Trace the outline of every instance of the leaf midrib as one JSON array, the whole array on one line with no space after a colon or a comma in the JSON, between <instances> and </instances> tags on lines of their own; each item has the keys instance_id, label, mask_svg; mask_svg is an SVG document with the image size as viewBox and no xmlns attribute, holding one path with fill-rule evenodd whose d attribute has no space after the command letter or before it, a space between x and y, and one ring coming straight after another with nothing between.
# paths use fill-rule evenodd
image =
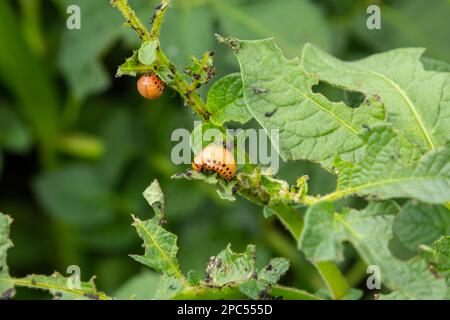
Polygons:
<instances>
[{"instance_id":1,"label":"leaf midrib","mask_svg":"<svg viewBox=\"0 0 450 320\"><path fill-rule=\"evenodd\" d=\"M324 201L336 200L343 197L356 193L366 188L374 187L393 184L406 181L416 180L445 179L440 176L427 176L425 177L401 177L393 179L388 179L380 181L366 183L358 186L344 189L338 190L320 198L320 201L326 200Z\"/></svg>"},{"instance_id":2,"label":"leaf midrib","mask_svg":"<svg viewBox=\"0 0 450 320\"><path fill-rule=\"evenodd\" d=\"M141 220L137 219L136 222L139 226L144 231L156 248L160 253L163 257L163 259L167 261L173 270L177 278L181 280L186 285L186 281L184 277L180 272L178 268L172 261L168 255L164 252L152 235L143 225Z\"/></svg>"}]
</instances>

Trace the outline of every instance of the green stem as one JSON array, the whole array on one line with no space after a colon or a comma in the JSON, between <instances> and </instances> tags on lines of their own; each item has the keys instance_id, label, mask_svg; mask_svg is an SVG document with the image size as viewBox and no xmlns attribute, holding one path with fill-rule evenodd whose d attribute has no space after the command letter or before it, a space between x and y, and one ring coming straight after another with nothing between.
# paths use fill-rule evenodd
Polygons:
<instances>
[{"instance_id":1,"label":"green stem","mask_svg":"<svg viewBox=\"0 0 450 320\"><path fill-rule=\"evenodd\" d=\"M334 299L342 299L350 288L345 278L339 269L333 261L324 261L320 262L313 262L313 264L319 272L327 287L331 293ZM285 205L284 206L277 208L277 217L283 224L297 242L299 240L302 233L303 225L303 218L292 208Z\"/></svg>"},{"instance_id":2,"label":"green stem","mask_svg":"<svg viewBox=\"0 0 450 320\"><path fill-rule=\"evenodd\" d=\"M202 286L191 287L182 291L173 297L172 300L203 300L242 299L248 299L239 289L239 285L238 283L231 286L226 286L218 288ZM270 295L274 297L281 297L287 300L320 300L321 298L305 291L300 290L279 285L273 285L269 290Z\"/></svg>"},{"instance_id":3,"label":"green stem","mask_svg":"<svg viewBox=\"0 0 450 320\"><path fill-rule=\"evenodd\" d=\"M159 45L159 35L161 27L167 7L170 5L170 0L163 0L156 12L153 21L153 25L151 33L149 33L129 5L127 0L112 0L112 4L119 10L125 18L128 24L137 34L143 42L150 41L156 41L158 44L156 54L156 61L154 65L137 68L133 71L140 73L156 72L157 74L161 70L170 70L174 79L169 83L170 87L180 94L184 100L204 122L209 122L209 113L207 110L206 105L196 90L191 90L191 86L184 79L181 73L176 70L176 68L167 57ZM155 65L157 70L154 69Z\"/></svg>"},{"instance_id":4,"label":"green stem","mask_svg":"<svg viewBox=\"0 0 450 320\"><path fill-rule=\"evenodd\" d=\"M127 0L111 0L112 5L118 9L122 14L125 17L127 25L135 31L143 42L149 41L151 37L150 34L129 5Z\"/></svg>"},{"instance_id":5,"label":"green stem","mask_svg":"<svg viewBox=\"0 0 450 320\"><path fill-rule=\"evenodd\" d=\"M353 287L358 285L364 278L366 275L367 265L362 259L358 257L357 260L346 273L346 278L349 284L349 285Z\"/></svg>"},{"instance_id":6,"label":"green stem","mask_svg":"<svg viewBox=\"0 0 450 320\"><path fill-rule=\"evenodd\" d=\"M209 114L203 100L196 91L190 92L190 87L167 57L158 44L156 64L160 70L162 66L168 68L172 73L174 77L173 81L168 84L176 91L177 91L187 103L204 122L208 122ZM151 35L144 27L128 4L127 0L112 0L113 5L119 9L127 20L128 25L135 30L140 37L142 41L158 41L160 29L167 6L170 4L170 0L164 0L157 11L154 17L154 23ZM349 287L341 273L335 264L330 261L315 263L315 265L335 299L343 298ZM277 216L296 241L299 239L303 228L303 219L293 208L286 204L282 204L272 208L277 212ZM258 204L265 205L269 205L270 195L260 184L258 177L254 178L246 176L249 181L242 183L237 182L238 193L250 200ZM196 297L209 297L210 294L214 298L222 297L222 298L234 296L238 294L229 287L211 290L213 288L205 287L189 287L180 294L183 298ZM299 197L293 194L295 201L307 204L312 204L319 200L312 197ZM255 189L255 178L256 180L257 190L249 190L248 185Z\"/></svg>"},{"instance_id":7,"label":"green stem","mask_svg":"<svg viewBox=\"0 0 450 320\"><path fill-rule=\"evenodd\" d=\"M322 277L329 290L332 295L333 299L343 299L350 288L346 280L339 269L333 261L323 261L319 262L315 262L314 264Z\"/></svg>"}]
</instances>

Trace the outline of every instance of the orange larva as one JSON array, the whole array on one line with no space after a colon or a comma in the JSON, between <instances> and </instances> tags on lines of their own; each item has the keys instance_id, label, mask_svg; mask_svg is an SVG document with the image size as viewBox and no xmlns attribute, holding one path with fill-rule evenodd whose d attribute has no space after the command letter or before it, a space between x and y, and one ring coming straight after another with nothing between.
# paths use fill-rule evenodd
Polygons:
<instances>
[{"instance_id":1,"label":"orange larva","mask_svg":"<svg viewBox=\"0 0 450 320\"><path fill-rule=\"evenodd\" d=\"M137 83L137 87L139 92L144 98L149 99L155 99L160 97L163 93L165 88L165 84L164 83L157 75L153 74L149 75L145 75L141 76Z\"/></svg>"},{"instance_id":2,"label":"orange larva","mask_svg":"<svg viewBox=\"0 0 450 320\"><path fill-rule=\"evenodd\" d=\"M200 153L196 155L192 164L193 169L199 171L213 171L219 174L219 176L226 180L231 180L236 174L236 163L232 152L221 146L211 144L203 149Z\"/></svg>"}]
</instances>

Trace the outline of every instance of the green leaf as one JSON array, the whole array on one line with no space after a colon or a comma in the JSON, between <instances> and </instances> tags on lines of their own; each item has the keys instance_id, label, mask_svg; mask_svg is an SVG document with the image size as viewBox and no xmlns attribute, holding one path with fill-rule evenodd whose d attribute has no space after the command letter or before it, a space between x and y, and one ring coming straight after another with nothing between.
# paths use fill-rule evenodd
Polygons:
<instances>
[{"instance_id":1,"label":"green leaf","mask_svg":"<svg viewBox=\"0 0 450 320\"><path fill-rule=\"evenodd\" d=\"M248 111L244 99L242 89L242 81L239 73L232 73L216 81L208 92L207 99L207 110L211 113L210 120L215 124L220 126L229 121L236 121L243 124L249 121L252 117Z\"/></svg>"},{"instance_id":2,"label":"green leaf","mask_svg":"<svg viewBox=\"0 0 450 320\"><path fill-rule=\"evenodd\" d=\"M442 237L439 240L434 243L433 247L435 251L437 259L436 268L436 270L446 277L448 282L450 278L450 236L447 235Z\"/></svg>"},{"instance_id":3,"label":"green leaf","mask_svg":"<svg viewBox=\"0 0 450 320\"><path fill-rule=\"evenodd\" d=\"M145 250L144 254L140 256L136 255L131 255L135 260L157 271L165 274L170 277L174 277L183 282L186 281L180 270L177 258L178 247L177 244L177 236L165 230L161 225L164 221L163 216L164 211L162 209L164 205L163 200L163 194L156 179L148 189L144 193L144 195L151 206L155 206L156 215L151 219L142 222L139 218L133 216L133 225L136 229L138 234L144 242L143 246Z\"/></svg>"},{"instance_id":4,"label":"green leaf","mask_svg":"<svg viewBox=\"0 0 450 320\"><path fill-rule=\"evenodd\" d=\"M407 295L403 293L398 291L394 291L394 292L387 294L381 294L378 296L378 300L411 300L411 298Z\"/></svg>"},{"instance_id":5,"label":"green leaf","mask_svg":"<svg viewBox=\"0 0 450 320\"><path fill-rule=\"evenodd\" d=\"M372 129L367 135L366 154L360 162L352 164L338 159L335 163L336 169L339 174L337 191L323 198L327 200L333 200L348 195L354 194L377 197L383 199L410 197L429 203L444 203L450 200L450 195L448 191L450 187L450 147L445 147L430 151L420 158L418 162L409 164L402 158L400 140L390 127L379 126Z\"/></svg>"},{"instance_id":6,"label":"green leaf","mask_svg":"<svg viewBox=\"0 0 450 320\"><path fill-rule=\"evenodd\" d=\"M450 73L446 73L430 71L425 71L420 61L424 49L398 49L383 53L374 55L358 61L350 62L344 62L339 60L311 45L306 45L303 51L302 64L306 71L318 75L321 80L351 91L360 91L367 95L379 95L386 107L387 118L394 126L402 131L409 140L420 145L423 150L434 149L445 144L448 139L448 132L450 113Z\"/></svg>"},{"instance_id":7,"label":"green leaf","mask_svg":"<svg viewBox=\"0 0 450 320\"><path fill-rule=\"evenodd\" d=\"M420 60L426 70L434 71L439 72L450 72L450 64L446 62L422 56L421 60Z\"/></svg>"},{"instance_id":8,"label":"green leaf","mask_svg":"<svg viewBox=\"0 0 450 320\"><path fill-rule=\"evenodd\" d=\"M404 205L394 220L394 235L400 240L404 246L413 251L418 251L420 245L425 245L430 246L443 235L450 234L450 211L443 206L431 205L411 201Z\"/></svg>"},{"instance_id":9,"label":"green leaf","mask_svg":"<svg viewBox=\"0 0 450 320\"><path fill-rule=\"evenodd\" d=\"M146 200L147 200L148 204L152 207L155 212L155 216L161 219L164 215L164 204L165 206L164 199L164 195L161 189L159 182L155 179L150 186L144 191L143 195Z\"/></svg>"},{"instance_id":10,"label":"green leaf","mask_svg":"<svg viewBox=\"0 0 450 320\"><path fill-rule=\"evenodd\" d=\"M127 75L135 77L137 74L139 70L147 70L147 68L141 64L141 63L138 58L138 51L134 51L132 56L126 59L124 63L119 66L116 72L116 77L120 77L124 75Z\"/></svg>"},{"instance_id":11,"label":"green leaf","mask_svg":"<svg viewBox=\"0 0 450 320\"><path fill-rule=\"evenodd\" d=\"M40 275L29 275L23 278L13 278L9 275L9 271L7 263L7 252L13 245L9 238L10 226L13 220L8 216L0 213L0 298L7 299L11 298L15 293L14 287L19 286L48 291L53 295L55 299L65 299L69 300L80 299L111 299L103 293L97 291L93 279L88 282L79 281L79 288L73 279L67 278L56 272L50 276Z\"/></svg>"},{"instance_id":12,"label":"green leaf","mask_svg":"<svg viewBox=\"0 0 450 320\"><path fill-rule=\"evenodd\" d=\"M201 280L201 277L199 273L194 270L189 270L188 274L187 275L187 279L190 285L195 286L199 285Z\"/></svg>"},{"instance_id":13,"label":"green leaf","mask_svg":"<svg viewBox=\"0 0 450 320\"><path fill-rule=\"evenodd\" d=\"M164 300L170 299L172 298L182 291L185 287L185 283L180 279L176 277L163 273L161 276L157 291L156 292L154 297L155 299Z\"/></svg>"},{"instance_id":14,"label":"green leaf","mask_svg":"<svg viewBox=\"0 0 450 320\"><path fill-rule=\"evenodd\" d=\"M255 254L255 245L248 245L246 251L243 253L236 253L231 250L231 245L229 244L226 249L219 253L217 256L211 257L206 269L206 278L205 282L210 285L221 286L236 282L241 282L256 277Z\"/></svg>"},{"instance_id":15,"label":"green leaf","mask_svg":"<svg viewBox=\"0 0 450 320\"><path fill-rule=\"evenodd\" d=\"M15 285L20 286L48 291L53 295L54 299L69 300L107 300L112 299L101 292L97 291L94 281L94 278L87 282L80 281L78 288L72 283L70 283L70 278L65 277L56 272L50 276L40 275L30 275L24 278L14 280Z\"/></svg>"},{"instance_id":16,"label":"green leaf","mask_svg":"<svg viewBox=\"0 0 450 320\"><path fill-rule=\"evenodd\" d=\"M246 280L239 285L239 290L244 294L251 299L256 300L263 298L267 295L268 283L253 278L251 279Z\"/></svg>"},{"instance_id":17,"label":"green leaf","mask_svg":"<svg viewBox=\"0 0 450 320\"><path fill-rule=\"evenodd\" d=\"M277 149L284 160L293 160L306 159L319 162L327 168L331 168L334 157L338 155L349 161L357 161L361 155L361 147L365 144L358 133L365 127L374 125L384 119L384 112L381 104L375 97L368 100L358 108L350 108L341 102L337 103L327 100L323 95L313 92L311 88L319 82L315 76L306 73L299 65L298 58L290 61L284 58L281 51L271 39L253 41L240 41L240 47L237 54L240 65L244 91L244 95L248 110L267 132L274 130L279 130L279 139L272 139L272 143Z\"/></svg>"},{"instance_id":18,"label":"green leaf","mask_svg":"<svg viewBox=\"0 0 450 320\"><path fill-rule=\"evenodd\" d=\"M10 239L9 240L10 226L13 220L8 216L0 213L0 298L3 297L8 298L13 296L15 292L13 283L9 274L9 271L7 263L7 252L13 245Z\"/></svg>"},{"instance_id":19,"label":"green leaf","mask_svg":"<svg viewBox=\"0 0 450 320\"><path fill-rule=\"evenodd\" d=\"M272 216L276 215L276 211L268 207L264 207L263 210L263 216L266 218L268 218Z\"/></svg>"},{"instance_id":20,"label":"green leaf","mask_svg":"<svg viewBox=\"0 0 450 320\"><path fill-rule=\"evenodd\" d=\"M276 284L284 274L288 271L289 267L289 261L285 258L275 258L270 260L269 264L261 270L259 271L258 275L258 279L261 280L265 281L271 284Z\"/></svg>"},{"instance_id":21,"label":"green leaf","mask_svg":"<svg viewBox=\"0 0 450 320\"><path fill-rule=\"evenodd\" d=\"M138 274L132 277L123 284L115 291L114 296L115 298L125 300L131 299L138 300L148 300L153 299L155 295L160 281L160 275L154 272L150 272L146 271Z\"/></svg>"},{"instance_id":22,"label":"green leaf","mask_svg":"<svg viewBox=\"0 0 450 320\"><path fill-rule=\"evenodd\" d=\"M217 14L221 27L227 35L231 35L238 38L251 40L272 37L280 44L281 48L291 56L297 55L301 50L302 45L308 42L312 42L321 47L330 49L333 44L330 27L327 21L319 8L310 1L301 0L253 1L246 3L239 2L239 6L231 4L229 1L212 0L212 4Z\"/></svg>"},{"instance_id":23,"label":"green leaf","mask_svg":"<svg viewBox=\"0 0 450 320\"><path fill-rule=\"evenodd\" d=\"M375 202L369 204L367 208L361 211L347 209L340 214L336 213L333 204L326 202L321 202L308 209L305 218L305 226L299 245L309 259L316 261L324 261L342 257L342 241L350 241L363 260L369 265L377 265L381 272L381 282L393 290L397 290L413 299L443 299L447 291L447 287L443 279L438 279L428 270L426 260L419 256L407 261L400 260L392 254L389 248L389 243L393 237L392 225L399 208L390 202L379 203Z\"/></svg>"},{"instance_id":24,"label":"green leaf","mask_svg":"<svg viewBox=\"0 0 450 320\"><path fill-rule=\"evenodd\" d=\"M111 196L109 192L109 187L96 169L90 166L81 164L66 166L62 169L39 175L35 180L33 184L34 190L40 202L48 214L63 221L73 224L85 227L91 227L104 224L111 220L114 216L114 209L111 202Z\"/></svg>"},{"instance_id":25,"label":"green leaf","mask_svg":"<svg viewBox=\"0 0 450 320\"><path fill-rule=\"evenodd\" d=\"M144 42L138 52L138 58L141 63L146 66L150 65L154 62L156 58L156 54L157 44L153 41L147 41L149 42Z\"/></svg>"},{"instance_id":26,"label":"green leaf","mask_svg":"<svg viewBox=\"0 0 450 320\"><path fill-rule=\"evenodd\" d=\"M163 272L169 275L174 275L178 278L182 278L177 259L176 257L178 249L177 243L177 236L165 230L160 224L160 217L155 217L149 220L143 221L133 216L134 221L133 225L144 242L145 253L141 256L135 255L131 255L135 260L159 272Z\"/></svg>"},{"instance_id":27,"label":"green leaf","mask_svg":"<svg viewBox=\"0 0 450 320\"><path fill-rule=\"evenodd\" d=\"M188 66L183 71L194 79L193 80L190 86L194 88L199 87L204 84L209 82L215 75L216 71L215 67L213 65L213 57L212 59L213 54L210 52L205 52L199 60L193 56L191 58L192 64Z\"/></svg>"}]
</instances>

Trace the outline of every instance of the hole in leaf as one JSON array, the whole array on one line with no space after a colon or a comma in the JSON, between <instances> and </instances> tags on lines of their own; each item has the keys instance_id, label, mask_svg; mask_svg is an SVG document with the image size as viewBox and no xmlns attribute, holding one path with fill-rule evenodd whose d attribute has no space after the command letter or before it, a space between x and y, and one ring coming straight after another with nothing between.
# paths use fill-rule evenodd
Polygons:
<instances>
[{"instance_id":1,"label":"hole in leaf","mask_svg":"<svg viewBox=\"0 0 450 320\"><path fill-rule=\"evenodd\" d=\"M343 102L348 106L352 108L357 108L363 103L365 99L365 95L361 92L345 90L336 86L330 84L322 81L321 80L318 84L313 86L312 89L314 93L319 93L325 96L329 100L335 102Z\"/></svg>"}]
</instances>

